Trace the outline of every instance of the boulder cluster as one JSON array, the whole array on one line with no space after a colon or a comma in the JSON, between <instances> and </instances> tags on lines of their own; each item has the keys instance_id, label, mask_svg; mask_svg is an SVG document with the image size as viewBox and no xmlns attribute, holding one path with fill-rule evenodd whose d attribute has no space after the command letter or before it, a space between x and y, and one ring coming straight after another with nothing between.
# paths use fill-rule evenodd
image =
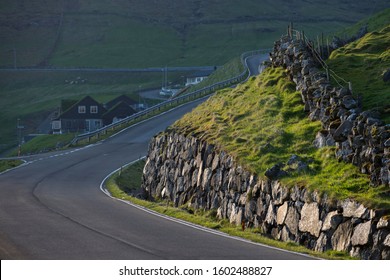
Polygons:
<instances>
[{"instance_id":1,"label":"boulder cluster","mask_svg":"<svg viewBox=\"0 0 390 280\"><path fill-rule=\"evenodd\" d=\"M314 142L315 146L320 147L331 145L336 145L336 154L337 158L358 166L361 172L370 176L371 181L374 186L383 185L390 186L390 126L383 123L379 118L377 113L373 111L362 111L360 100L354 96L349 88L333 86L324 70L319 70L317 61L314 57L311 50L303 40L296 40L284 35L279 41L275 42L273 52L269 55L273 66L285 68L300 94L310 118L321 121L323 129L319 131Z\"/></svg>"}]
</instances>

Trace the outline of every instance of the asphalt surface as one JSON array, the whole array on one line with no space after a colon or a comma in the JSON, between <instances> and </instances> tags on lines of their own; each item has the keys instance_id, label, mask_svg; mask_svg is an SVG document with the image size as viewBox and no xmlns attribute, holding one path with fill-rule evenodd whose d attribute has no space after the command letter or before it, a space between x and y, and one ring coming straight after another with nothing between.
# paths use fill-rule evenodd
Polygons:
<instances>
[{"instance_id":1,"label":"asphalt surface","mask_svg":"<svg viewBox=\"0 0 390 280\"><path fill-rule=\"evenodd\" d=\"M44 154L26 158L28 164L0 175L0 259L7 259L173 259L308 259L309 257L235 239L211 231L180 223L154 215L122 202L109 197L101 191L99 187L104 178L112 171L146 154L149 140L154 135L165 128L202 101L196 101L132 127L118 135L103 142L89 147L57 153Z\"/></svg>"}]
</instances>

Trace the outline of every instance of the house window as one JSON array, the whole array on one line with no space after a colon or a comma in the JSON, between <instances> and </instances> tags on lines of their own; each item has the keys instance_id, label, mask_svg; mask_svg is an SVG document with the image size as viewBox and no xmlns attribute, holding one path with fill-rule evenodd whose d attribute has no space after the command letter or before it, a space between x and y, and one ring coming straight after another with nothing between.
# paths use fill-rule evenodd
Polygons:
<instances>
[{"instance_id":1,"label":"house window","mask_svg":"<svg viewBox=\"0 0 390 280\"><path fill-rule=\"evenodd\" d=\"M78 113L81 114L85 114L86 112L86 106L78 106Z\"/></svg>"},{"instance_id":2,"label":"house window","mask_svg":"<svg viewBox=\"0 0 390 280\"><path fill-rule=\"evenodd\" d=\"M90 106L90 113L95 114L99 113L98 112L98 106Z\"/></svg>"},{"instance_id":3,"label":"house window","mask_svg":"<svg viewBox=\"0 0 390 280\"><path fill-rule=\"evenodd\" d=\"M56 120L52 122L52 128L53 130L57 130L61 129L61 121L57 120Z\"/></svg>"}]
</instances>

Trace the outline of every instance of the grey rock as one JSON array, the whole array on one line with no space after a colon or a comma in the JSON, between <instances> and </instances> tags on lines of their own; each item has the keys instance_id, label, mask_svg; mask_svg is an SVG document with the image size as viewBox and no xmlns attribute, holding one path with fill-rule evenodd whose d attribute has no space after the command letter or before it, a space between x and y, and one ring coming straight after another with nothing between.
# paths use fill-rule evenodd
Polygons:
<instances>
[{"instance_id":1,"label":"grey rock","mask_svg":"<svg viewBox=\"0 0 390 280\"><path fill-rule=\"evenodd\" d=\"M323 252L330 249L331 247L330 243L330 239L328 237L325 233L321 233L321 234L317 240L315 246L314 250L319 252Z\"/></svg>"},{"instance_id":2,"label":"grey rock","mask_svg":"<svg viewBox=\"0 0 390 280\"><path fill-rule=\"evenodd\" d=\"M176 193L180 194L181 193L184 191L184 178L182 177L178 177L176 181Z\"/></svg>"},{"instance_id":3,"label":"grey rock","mask_svg":"<svg viewBox=\"0 0 390 280\"><path fill-rule=\"evenodd\" d=\"M336 211L335 211L328 213L323 223L322 229L320 230L325 231L327 231L333 229L333 230L337 228L339 224L343 221L343 216Z\"/></svg>"},{"instance_id":4,"label":"grey rock","mask_svg":"<svg viewBox=\"0 0 390 280\"><path fill-rule=\"evenodd\" d=\"M220 201L219 202L218 194L215 194L211 204L210 209L219 209L219 205Z\"/></svg>"},{"instance_id":5,"label":"grey rock","mask_svg":"<svg viewBox=\"0 0 390 280\"><path fill-rule=\"evenodd\" d=\"M353 126L352 122L348 120L345 120L336 130L333 135L333 137L336 142L340 142L345 141L350 133Z\"/></svg>"},{"instance_id":6,"label":"grey rock","mask_svg":"<svg viewBox=\"0 0 390 280\"><path fill-rule=\"evenodd\" d=\"M291 239L291 237L289 229L285 226L284 226L280 232L279 236L279 240L286 242L291 241L295 241Z\"/></svg>"},{"instance_id":7,"label":"grey rock","mask_svg":"<svg viewBox=\"0 0 390 280\"><path fill-rule=\"evenodd\" d=\"M247 202L245 206L245 216L248 217L253 217L255 213L256 215L257 209L257 205L256 201L252 200L248 202Z\"/></svg>"},{"instance_id":8,"label":"grey rock","mask_svg":"<svg viewBox=\"0 0 390 280\"><path fill-rule=\"evenodd\" d=\"M353 225L350 221L346 221L338 226L338 227L332 236L331 240L332 248L333 250L342 251L349 251L351 244L351 238L353 230Z\"/></svg>"},{"instance_id":9,"label":"grey rock","mask_svg":"<svg viewBox=\"0 0 390 280\"><path fill-rule=\"evenodd\" d=\"M231 210L229 220L231 224L235 223L237 219L237 215L239 210L239 207L235 207L237 206L233 203L230 208Z\"/></svg>"},{"instance_id":10,"label":"grey rock","mask_svg":"<svg viewBox=\"0 0 390 280\"><path fill-rule=\"evenodd\" d=\"M319 212L318 203L314 202L315 203L305 203L301 211L301 217L299 223L299 230L302 232L308 232L313 235L317 237L319 237L321 228L322 227L322 223L319 219Z\"/></svg>"},{"instance_id":11,"label":"grey rock","mask_svg":"<svg viewBox=\"0 0 390 280\"><path fill-rule=\"evenodd\" d=\"M369 219L370 217L370 211L361 204L352 200L348 199L341 202L341 206L343 210L343 216L346 217L352 217L365 219Z\"/></svg>"},{"instance_id":12,"label":"grey rock","mask_svg":"<svg viewBox=\"0 0 390 280\"><path fill-rule=\"evenodd\" d=\"M273 203L276 205L280 205L284 203L289 197L289 189L283 186L282 185L279 181L273 181L271 184L272 190L271 188Z\"/></svg>"},{"instance_id":13,"label":"grey rock","mask_svg":"<svg viewBox=\"0 0 390 280\"><path fill-rule=\"evenodd\" d=\"M276 221L275 207L274 206L272 202L269 205L266 216L265 221L266 222L270 225L274 225Z\"/></svg>"},{"instance_id":14,"label":"grey rock","mask_svg":"<svg viewBox=\"0 0 390 280\"><path fill-rule=\"evenodd\" d=\"M288 175L288 173L282 169L283 165L284 164L277 164L273 166L265 171L264 175L268 178L272 180L275 180L287 175Z\"/></svg>"},{"instance_id":15,"label":"grey rock","mask_svg":"<svg viewBox=\"0 0 390 280\"><path fill-rule=\"evenodd\" d=\"M313 140L313 145L317 148L321 148L327 146L333 146L335 145L335 141L332 136L331 134L326 131L321 131L317 133L314 142Z\"/></svg>"},{"instance_id":16,"label":"grey rock","mask_svg":"<svg viewBox=\"0 0 390 280\"><path fill-rule=\"evenodd\" d=\"M244 214L244 209L241 207L239 207L236 217L235 222L236 225L242 225L240 224L244 221L245 223Z\"/></svg>"},{"instance_id":17,"label":"grey rock","mask_svg":"<svg viewBox=\"0 0 390 280\"><path fill-rule=\"evenodd\" d=\"M351 95L346 95L348 96L344 96L343 99L342 104L346 109L350 109L355 108L357 107L358 103Z\"/></svg>"},{"instance_id":18,"label":"grey rock","mask_svg":"<svg viewBox=\"0 0 390 280\"><path fill-rule=\"evenodd\" d=\"M277 212L276 221L278 225L283 225L285 221L286 215L287 217L288 208L288 204L286 201L283 205L278 208Z\"/></svg>"},{"instance_id":19,"label":"grey rock","mask_svg":"<svg viewBox=\"0 0 390 280\"><path fill-rule=\"evenodd\" d=\"M355 227L351 240L353 246L361 245L365 245L369 243L371 235L371 221L367 221L367 222L359 224Z\"/></svg>"},{"instance_id":20,"label":"grey rock","mask_svg":"<svg viewBox=\"0 0 390 280\"><path fill-rule=\"evenodd\" d=\"M378 222L377 225L377 229L383 229L387 228L390 229L390 217L386 216L388 217L381 217Z\"/></svg>"},{"instance_id":21,"label":"grey rock","mask_svg":"<svg viewBox=\"0 0 390 280\"><path fill-rule=\"evenodd\" d=\"M299 220L299 216L298 211L294 208L296 207L289 207L288 210L287 215L284 222L285 224L288 228L291 233L296 237L298 236Z\"/></svg>"},{"instance_id":22,"label":"grey rock","mask_svg":"<svg viewBox=\"0 0 390 280\"><path fill-rule=\"evenodd\" d=\"M203 178L201 184L203 190L208 191L210 187L210 183L212 175L212 172L210 168L206 168L204 171Z\"/></svg>"}]
</instances>

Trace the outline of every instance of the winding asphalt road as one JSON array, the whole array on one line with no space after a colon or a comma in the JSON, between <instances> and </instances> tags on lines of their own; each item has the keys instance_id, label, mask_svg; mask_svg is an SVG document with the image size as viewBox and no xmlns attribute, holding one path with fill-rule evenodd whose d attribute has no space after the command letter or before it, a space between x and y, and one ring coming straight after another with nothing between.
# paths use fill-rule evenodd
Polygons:
<instances>
[{"instance_id":1,"label":"winding asphalt road","mask_svg":"<svg viewBox=\"0 0 390 280\"><path fill-rule=\"evenodd\" d=\"M164 129L202 101L198 101L186 105L132 127L112 138L93 146L59 153L50 153L26 158L28 164L0 175L0 259L163 259L309 259L309 257L239 240L211 231L156 216L125 203L111 198L101 191L99 187L104 178L112 171L146 154L149 140L155 134Z\"/></svg>"}]
</instances>

